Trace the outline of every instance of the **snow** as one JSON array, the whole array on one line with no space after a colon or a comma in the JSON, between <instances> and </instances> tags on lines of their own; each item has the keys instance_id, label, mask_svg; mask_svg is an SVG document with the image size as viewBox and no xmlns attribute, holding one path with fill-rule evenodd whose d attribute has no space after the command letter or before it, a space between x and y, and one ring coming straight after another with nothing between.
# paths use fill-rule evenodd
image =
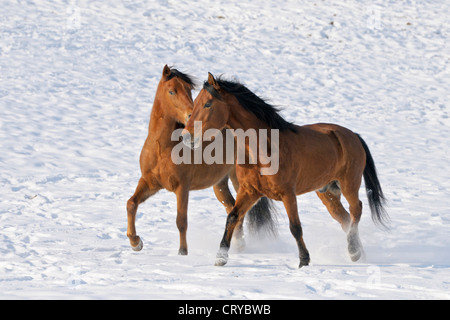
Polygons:
<instances>
[{"instance_id":1,"label":"snow","mask_svg":"<svg viewBox=\"0 0 450 320\"><path fill-rule=\"evenodd\" d=\"M308 1L166 0L150 1L59 1L37 2L31 1L1 1L0 39L0 299L405 299L450 299L450 133L449 102L450 94L449 1ZM189 205L188 256L177 256L179 236L175 223L176 201L173 194L163 190L138 208L137 229L144 242L144 250L133 253L126 236L126 201L132 194L140 176L138 159L145 137L156 87L165 64L173 65L203 82L209 72L242 81L254 92L282 108L283 117L298 124L334 122L360 133L370 147L389 206L391 231L380 231L371 221L364 189L360 192L364 207L359 233L365 249L365 260L354 264L348 257L345 235L314 194L301 195L298 199L305 240L312 259L310 267L298 269L297 251L282 204L277 202L279 229L278 238L246 237L247 247L242 253L232 248L226 267L213 266L225 223L225 211L210 189L192 192Z\"/></svg>"}]
</instances>

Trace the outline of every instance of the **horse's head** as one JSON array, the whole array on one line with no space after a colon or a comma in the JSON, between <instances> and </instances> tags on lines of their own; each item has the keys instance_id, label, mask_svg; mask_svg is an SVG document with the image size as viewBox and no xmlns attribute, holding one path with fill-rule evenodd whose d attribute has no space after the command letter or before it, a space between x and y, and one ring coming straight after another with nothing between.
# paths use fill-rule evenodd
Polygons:
<instances>
[{"instance_id":1,"label":"horse's head","mask_svg":"<svg viewBox=\"0 0 450 320\"><path fill-rule=\"evenodd\" d=\"M199 140L208 129L216 129L221 130L226 126L230 116L230 107L226 100L227 96L228 96L225 91L221 89L219 84L211 73L208 73L208 81L204 83L203 89L199 93L194 102L194 106L191 117L187 123L185 128L182 133L184 139L189 141L191 136L194 136L194 140L190 140L193 142ZM194 125L196 121L201 121L201 133L196 129L194 133Z\"/></svg>"},{"instance_id":2,"label":"horse's head","mask_svg":"<svg viewBox=\"0 0 450 320\"><path fill-rule=\"evenodd\" d=\"M179 122L185 124L191 115L193 107L193 101L191 91L194 87L194 82L189 76L181 72L176 69L172 69L165 65L163 70L162 77L158 86L157 98L162 102L164 112Z\"/></svg>"}]
</instances>

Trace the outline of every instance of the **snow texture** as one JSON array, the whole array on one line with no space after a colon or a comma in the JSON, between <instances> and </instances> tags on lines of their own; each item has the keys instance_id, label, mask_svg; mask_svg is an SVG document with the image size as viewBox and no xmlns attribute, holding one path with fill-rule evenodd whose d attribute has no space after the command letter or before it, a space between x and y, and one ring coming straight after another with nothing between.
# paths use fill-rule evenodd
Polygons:
<instances>
[{"instance_id":1,"label":"snow texture","mask_svg":"<svg viewBox=\"0 0 450 320\"><path fill-rule=\"evenodd\" d=\"M155 1L18 1L0 0L0 299L412 299L450 299L450 108L449 1L436 1L320 1L159 0ZM155 91L164 65L172 65L203 82L208 72L244 82L255 93L282 108L283 117L298 124L330 122L345 126L362 135L371 150L388 203L391 231L382 231L372 223L363 186L360 193L364 208L359 233L365 249L365 260L354 264L347 254L346 236L314 193L297 197L305 241L312 258L310 266L298 270L297 250L282 203L277 203L279 230L278 238L246 237L247 247L242 253L232 247L226 267L213 266L227 215L211 189L191 192L189 205L188 256L177 256L179 237L175 222L176 196L163 190L139 207L136 226L145 246L141 252L132 252L126 234L126 203L140 179L139 154L145 139Z\"/></svg>"}]
</instances>

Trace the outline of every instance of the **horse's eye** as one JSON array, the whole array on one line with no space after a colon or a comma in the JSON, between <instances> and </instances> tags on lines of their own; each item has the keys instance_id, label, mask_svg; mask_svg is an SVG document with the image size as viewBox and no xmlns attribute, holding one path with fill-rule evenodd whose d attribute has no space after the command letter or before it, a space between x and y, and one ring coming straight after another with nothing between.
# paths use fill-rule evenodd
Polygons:
<instances>
[{"instance_id":1,"label":"horse's eye","mask_svg":"<svg viewBox=\"0 0 450 320\"><path fill-rule=\"evenodd\" d=\"M211 100L210 102L209 100L206 104L205 102L204 108L210 108L212 104Z\"/></svg>"},{"instance_id":2,"label":"horse's eye","mask_svg":"<svg viewBox=\"0 0 450 320\"><path fill-rule=\"evenodd\" d=\"M175 95L176 93L176 91L169 90L169 94L171 95Z\"/></svg>"}]
</instances>

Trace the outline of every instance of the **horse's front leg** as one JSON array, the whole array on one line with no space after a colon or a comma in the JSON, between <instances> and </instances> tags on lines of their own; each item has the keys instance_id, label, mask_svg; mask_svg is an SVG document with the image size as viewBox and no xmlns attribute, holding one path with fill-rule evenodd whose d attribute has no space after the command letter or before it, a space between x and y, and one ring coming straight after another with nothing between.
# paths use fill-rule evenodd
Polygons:
<instances>
[{"instance_id":1,"label":"horse's front leg","mask_svg":"<svg viewBox=\"0 0 450 320\"><path fill-rule=\"evenodd\" d=\"M178 253L180 255L187 255L188 253L187 242L186 233L187 235L188 220L187 216L189 195L189 188L184 186L179 188L175 191L177 198L177 214L176 221L177 227L179 231L180 237L180 245Z\"/></svg>"},{"instance_id":2,"label":"horse's front leg","mask_svg":"<svg viewBox=\"0 0 450 320\"><path fill-rule=\"evenodd\" d=\"M127 235L129 239L131 247L135 251L140 251L143 247L143 243L139 236L137 236L136 231L135 223L136 215L139 204L143 202L151 196L160 190L160 187L152 185L151 186L141 177L136 188L135 192L131 198L127 202L127 217L128 221L127 230Z\"/></svg>"},{"instance_id":3,"label":"horse's front leg","mask_svg":"<svg viewBox=\"0 0 450 320\"><path fill-rule=\"evenodd\" d=\"M226 176L217 184L213 186L214 191L217 199L222 203L226 210L227 214L231 212L235 204L235 200L229 189L228 182L229 178ZM234 240L237 245L238 250L241 251L245 248L244 232L243 227L243 220L236 226L234 233Z\"/></svg>"},{"instance_id":4,"label":"horse's front leg","mask_svg":"<svg viewBox=\"0 0 450 320\"><path fill-rule=\"evenodd\" d=\"M310 256L303 239L303 232L298 213L297 201L295 193L286 193L282 198L289 220L290 230L296 241L298 246L299 254L300 261L299 268L309 265L310 260Z\"/></svg>"},{"instance_id":5,"label":"horse's front leg","mask_svg":"<svg viewBox=\"0 0 450 320\"><path fill-rule=\"evenodd\" d=\"M230 246L231 241L234 231L237 226L241 225L246 213L261 196L261 195L255 192L247 192L240 188L237 196L235 205L231 211L228 215L224 234L221 242L219 252L217 253L215 265L218 266L222 266L226 264L228 260L228 253Z\"/></svg>"}]
</instances>

